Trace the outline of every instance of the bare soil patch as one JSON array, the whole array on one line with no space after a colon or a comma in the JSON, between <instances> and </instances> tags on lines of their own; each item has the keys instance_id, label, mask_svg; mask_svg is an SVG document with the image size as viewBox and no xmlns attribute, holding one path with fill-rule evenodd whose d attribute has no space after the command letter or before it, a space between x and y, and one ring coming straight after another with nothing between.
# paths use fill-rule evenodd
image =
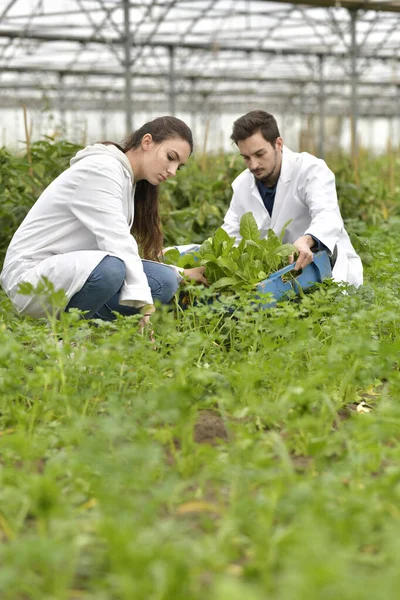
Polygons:
<instances>
[{"instance_id":1,"label":"bare soil patch","mask_svg":"<svg viewBox=\"0 0 400 600\"><path fill-rule=\"evenodd\" d=\"M194 441L198 443L206 443L214 445L221 441L229 441L229 435L223 420L221 416L217 412L210 410L204 410L199 412L198 419L194 426L193 437Z\"/></svg>"}]
</instances>

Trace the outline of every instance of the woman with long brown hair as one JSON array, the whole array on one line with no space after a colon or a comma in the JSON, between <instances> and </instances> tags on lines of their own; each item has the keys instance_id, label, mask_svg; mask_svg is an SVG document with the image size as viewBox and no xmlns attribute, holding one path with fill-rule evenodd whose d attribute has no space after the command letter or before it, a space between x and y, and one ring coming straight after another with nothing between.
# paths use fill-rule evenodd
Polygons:
<instances>
[{"instance_id":1,"label":"woman with long brown hair","mask_svg":"<svg viewBox=\"0 0 400 600\"><path fill-rule=\"evenodd\" d=\"M187 125L179 119L167 115L148 122L130 136L122 146L110 142L98 143L81 150L71 161L71 166L52 182L35 203L14 235L7 252L0 282L19 313L39 318L47 315L50 309L41 296L35 293L27 296L18 293L21 282L29 282L35 287L45 278L51 282L56 290L64 290L67 304L58 310L77 308L85 312L85 317L111 320L114 312L129 315L142 312L141 326L145 325L154 309L154 299L166 303L171 300L177 289L181 277L176 269L158 262L161 255L163 238L160 226L158 199L158 184L176 174L178 168L186 162L193 149L192 133ZM186 270L184 274L194 280L206 284L203 267Z\"/></svg>"}]
</instances>

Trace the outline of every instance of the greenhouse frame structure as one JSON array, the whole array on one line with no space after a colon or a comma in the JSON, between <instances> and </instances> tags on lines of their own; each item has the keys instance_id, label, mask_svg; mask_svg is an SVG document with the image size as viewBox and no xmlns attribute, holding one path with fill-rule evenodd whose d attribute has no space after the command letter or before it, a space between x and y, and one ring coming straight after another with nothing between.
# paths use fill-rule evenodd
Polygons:
<instances>
[{"instance_id":1,"label":"greenhouse frame structure","mask_svg":"<svg viewBox=\"0 0 400 600\"><path fill-rule=\"evenodd\" d=\"M52 106L63 112L75 108L95 110L124 110L126 131L131 131L134 113L148 106L160 113L189 113L216 114L245 111L256 106L265 106L270 112L283 111L318 116L319 154L324 155L326 115L350 116L353 154L357 151L357 122L360 117L383 117L393 120L400 117L400 1L312 0L308 2L277 0L57 0L1 0L0 5L0 108L22 105L29 107Z\"/></svg>"}]
</instances>

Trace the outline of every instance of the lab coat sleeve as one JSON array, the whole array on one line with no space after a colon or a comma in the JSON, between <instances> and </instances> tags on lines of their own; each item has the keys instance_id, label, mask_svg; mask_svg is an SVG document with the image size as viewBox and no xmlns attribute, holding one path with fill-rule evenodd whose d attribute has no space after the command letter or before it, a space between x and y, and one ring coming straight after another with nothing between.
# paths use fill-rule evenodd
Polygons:
<instances>
[{"instance_id":1,"label":"lab coat sleeve","mask_svg":"<svg viewBox=\"0 0 400 600\"><path fill-rule=\"evenodd\" d=\"M99 249L119 258L124 262L126 270L126 277L120 293L120 304L137 307L153 303L151 292L138 252L137 244L130 232L128 223L123 211L123 189L124 173L117 161L95 158L82 161L80 181L71 197L70 209L73 214L96 238Z\"/></svg>"},{"instance_id":2,"label":"lab coat sleeve","mask_svg":"<svg viewBox=\"0 0 400 600\"><path fill-rule=\"evenodd\" d=\"M236 242L240 242L241 237L240 234L240 218L238 207L238 201L236 195L234 191L231 201L230 205L226 214L224 218L224 221L221 227L227 232L230 237L236 237Z\"/></svg>"},{"instance_id":3,"label":"lab coat sleeve","mask_svg":"<svg viewBox=\"0 0 400 600\"><path fill-rule=\"evenodd\" d=\"M338 204L334 175L323 160L319 160L308 168L305 175L302 193L305 202L308 207L311 218L311 222L304 234L305 235L310 235L317 239L332 252L343 230L344 226L340 211Z\"/></svg>"}]
</instances>

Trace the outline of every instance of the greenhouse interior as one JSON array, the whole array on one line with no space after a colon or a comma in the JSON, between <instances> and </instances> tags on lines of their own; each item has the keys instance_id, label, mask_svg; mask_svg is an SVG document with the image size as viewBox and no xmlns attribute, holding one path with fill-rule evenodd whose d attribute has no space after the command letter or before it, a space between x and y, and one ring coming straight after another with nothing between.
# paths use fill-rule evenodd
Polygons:
<instances>
[{"instance_id":1,"label":"greenhouse interior","mask_svg":"<svg viewBox=\"0 0 400 600\"><path fill-rule=\"evenodd\" d=\"M208 149L229 148L230 125L238 115L255 108L261 108L277 116L284 136L292 148L309 147L323 156L325 151L338 146L355 150L358 144L380 151L385 150L389 138L394 145L399 143L400 128L399 21L400 4L397 0L356 2L351 0L313 0L308 3L260 0L143 0L139 2L111 0L37 0L3 0L0 15L0 98L1 140L4 145L14 145L25 138L23 108L27 111L32 138L64 131L69 139L86 142L98 139L121 138L139 122L148 117L164 114L181 116L189 122L196 135L197 146L202 149L205 140Z\"/></svg>"}]
</instances>

